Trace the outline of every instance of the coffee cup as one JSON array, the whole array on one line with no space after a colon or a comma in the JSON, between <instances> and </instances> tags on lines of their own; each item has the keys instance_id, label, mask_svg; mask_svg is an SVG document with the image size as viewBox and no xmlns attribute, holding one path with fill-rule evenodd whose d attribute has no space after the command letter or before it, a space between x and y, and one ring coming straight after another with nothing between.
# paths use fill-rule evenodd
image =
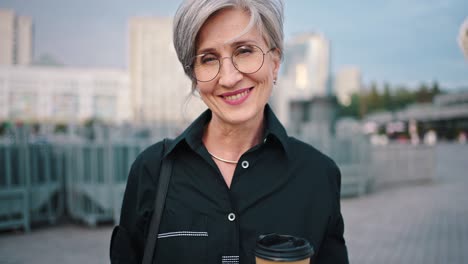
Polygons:
<instances>
[{"instance_id":1,"label":"coffee cup","mask_svg":"<svg viewBox=\"0 0 468 264\"><path fill-rule=\"evenodd\" d=\"M307 240L295 236L275 234L269 234L267 235L261 235L257 241L255 250L256 264L278 264L279 261L283 264L309 264L311 256L314 254L314 250Z\"/></svg>"}]
</instances>

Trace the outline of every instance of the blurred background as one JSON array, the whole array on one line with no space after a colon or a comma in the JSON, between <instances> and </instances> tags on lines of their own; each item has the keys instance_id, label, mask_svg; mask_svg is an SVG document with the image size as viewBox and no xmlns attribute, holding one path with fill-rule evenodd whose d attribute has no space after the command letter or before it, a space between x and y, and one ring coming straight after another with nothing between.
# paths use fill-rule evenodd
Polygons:
<instances>
[{"instance_id":1,"label":"blurred background","mask_svg":"<svg viewBox=\"0 0 468 264\"><path fill-rule=\"evenodd\" d=\"M333 0L329 1L285 0L285 54L278 83L274 89L270 104L291 135L311 144L334 159L342 171L342 207L346 227L345 234L352 263L468 263L468 206L468 143L468 2L462 0L362 1L357 4ZM175 137L206 108L198 97L190 93L190 83L177 59L172 43L172 17L181 1L119 1L0 0L0 263L107 263L111 228L118 221L128 170L139 151L165 137Z\"/></svg>"}]
</instances>

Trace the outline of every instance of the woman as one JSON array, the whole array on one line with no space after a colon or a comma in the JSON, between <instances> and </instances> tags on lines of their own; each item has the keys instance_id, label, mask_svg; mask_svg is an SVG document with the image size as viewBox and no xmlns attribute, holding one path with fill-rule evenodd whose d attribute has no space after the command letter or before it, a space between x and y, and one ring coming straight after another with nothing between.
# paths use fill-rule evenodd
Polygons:
<instances>
[{"instance_id":1,"label":"woman","mask_svg":"<svg viewBox=\"0 0 468 264\"><path fill-rule=\"evenodd\" d=\"M279 0L187 0L178 9L174 22L174 44L180 61L198 93L209 109L196 120L164 150L161 142L153 145L141 153L131 168L123 203L120 227L125 234L112 244L127 245L132 256L127 258L139 263L142 257L151 214L154 206L155 182L159 174L161 159L169 155L174 161L172 175L158 236L155 258L159 264L196 263L255 263L253 252L258 235L275 232L307 238L316 251L311 263L348 263L347 252L343 236L344 225L340 210L340 172L333 161L309 145L288 136L267 103L273 87L276 83L283 50L283 3Z\"/></svg>"}]
</instances>

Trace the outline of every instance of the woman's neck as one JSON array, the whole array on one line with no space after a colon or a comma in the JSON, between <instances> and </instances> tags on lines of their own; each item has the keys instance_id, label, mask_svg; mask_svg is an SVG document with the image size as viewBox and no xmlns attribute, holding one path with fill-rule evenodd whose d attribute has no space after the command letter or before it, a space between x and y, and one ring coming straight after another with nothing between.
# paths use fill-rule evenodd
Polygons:
<instances>
[{"instance_id":1,"label":"woman's neck","mask_svg":"<svg viewBox=\"0 0 468 264\"><path fill-rule=\"evenodd\" d=\"M255 119L241 124L235 125L224 122L217 117L213 116L206 128L203 137L203 142L210 153L228 160L238 160L242 154L252 147L260 143L264 127L264 122L263 114L261 114Z\"/></svg>"}]
</instances>

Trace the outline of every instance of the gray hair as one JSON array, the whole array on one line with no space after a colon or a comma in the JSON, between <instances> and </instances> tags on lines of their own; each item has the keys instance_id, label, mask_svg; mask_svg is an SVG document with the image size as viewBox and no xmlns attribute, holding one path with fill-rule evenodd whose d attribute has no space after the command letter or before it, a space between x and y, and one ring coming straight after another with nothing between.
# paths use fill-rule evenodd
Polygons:
<instances>
[{"instance_id":1,"label":"gray hair","mask_svg":"<svg viewBox=\"0 0 468 264\"><path fill-rule=\"evenodd\" d=\"M282 56L284 35L283 30L284 14L283 16L284 5L282 0L185 0L179 7L174 18L173 31L173 36L174 46L179 60L184 68L185 73L192 79L192 90L195 90L196 81L193 77L192 70L190 66L192 58L196 55L196 42L199 31L208 18L220 10L227 8L240 8L248 11L251 17L248 25L240 35L247 33L252 27L256 26L263 35L268 44L272 48L277 48Z\"/></svg>"}]
</instances>

